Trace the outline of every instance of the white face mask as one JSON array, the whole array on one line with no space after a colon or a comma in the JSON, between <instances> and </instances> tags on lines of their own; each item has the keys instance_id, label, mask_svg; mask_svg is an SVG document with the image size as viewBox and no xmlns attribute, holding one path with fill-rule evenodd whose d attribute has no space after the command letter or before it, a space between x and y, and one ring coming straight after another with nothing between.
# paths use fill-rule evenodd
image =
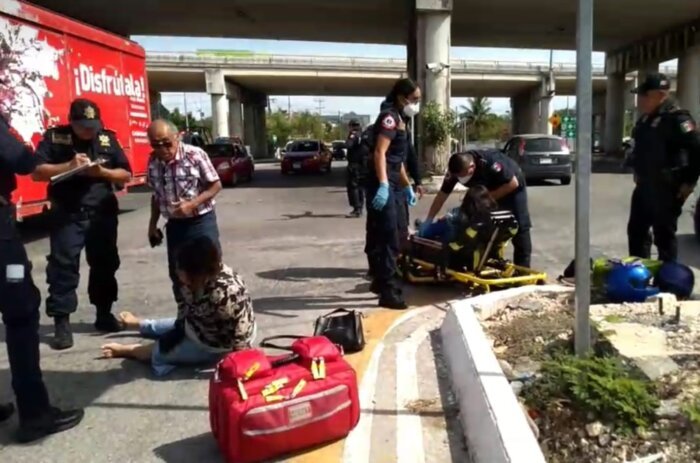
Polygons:
<instances>
[{"instance_id":1,"label":"white face mask","mask_svg":"<svg viewBox=\"0 0 700 463\"><path fill-rule=\"evenodd\" d=\"M468 175L463 177L458 177L458 181L463 185L465 185L469 182L472 177L472 175Z\"/></svg>"},{"instance_id":2,"label":"white face mask","mask_svg":"<svg viewBox=\"0 0 700 463\"><path fill-rule=\"evenodd\" d=\"M403 109L404 114L408 117L413 117L419 113L420 109L420 103L416 102L411 104L406 105Z\"/></svg>"}]
</instances>

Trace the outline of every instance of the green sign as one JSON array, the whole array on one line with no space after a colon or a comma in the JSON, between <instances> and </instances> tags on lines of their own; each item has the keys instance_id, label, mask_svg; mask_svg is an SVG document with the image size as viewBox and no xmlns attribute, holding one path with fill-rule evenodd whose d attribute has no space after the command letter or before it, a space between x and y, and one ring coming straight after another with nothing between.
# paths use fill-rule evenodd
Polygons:
<instances>
[{"instance_id":1,"label":"green sign","mask_svg":"<svg viewBox=\"0 0 700 463\"><path fill-rule=\"evenodd\" d=\"M576 134L576 118L571 116L563 116L562 119L561 130L561 134L567 138L575 138Z\"/></svg>"}]
</instances>

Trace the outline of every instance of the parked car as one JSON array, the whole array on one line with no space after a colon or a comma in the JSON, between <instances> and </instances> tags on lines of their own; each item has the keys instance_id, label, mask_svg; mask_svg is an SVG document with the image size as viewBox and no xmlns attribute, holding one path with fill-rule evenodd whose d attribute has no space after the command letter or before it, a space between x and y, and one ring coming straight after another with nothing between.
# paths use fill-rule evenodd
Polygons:
<instances>
[{"instance_id":1,"label":"parked car","mask_svg":"<svg viewBox=\"0 0 700 463\"><path fill-rule=\"evenodd\" d=\"M302 172L306 173L317 172L331 173L332 156L331 152L324 142L317 140L296 140L287 149L281 164L281 170L282 174L288 174L292 172Z\"/></svg>"},{"instance_id":2,"label":"parked car","mask_svg":"<svg viewBox=\"0 0 700 463\"><path fill-rule=\"evenodd\" d=\"M337 140L332 142L332 155L333 159L338 160L342 160L346 159L347 155L347 149L345 141L341 140Z\"/></svg>"},{"instance_id":3,"label":"parked car","mask_svg":"<svg viewBox=\"0 0 700 463\"><path fill-rule=\"evenodd\" d=\"M537 134L514 135L504 147L503 152L518 163L521 168L526 179L559 179L564 186L570 184L572 175L572 156L565 139L555 135Z\"/></svg>"},{"instance_id":4,"label":"parked car","mask_svg":"<svg viewBox=\"0 0 700 463\"><path fill-rule=\"evenodd\" d=\"M204 147L219 175L223 185L234 186L243 181L251 181L253 177L255 167L253 159L242 144L229 142L222 142L205 145Z\"/></svg>"}]
</instances>

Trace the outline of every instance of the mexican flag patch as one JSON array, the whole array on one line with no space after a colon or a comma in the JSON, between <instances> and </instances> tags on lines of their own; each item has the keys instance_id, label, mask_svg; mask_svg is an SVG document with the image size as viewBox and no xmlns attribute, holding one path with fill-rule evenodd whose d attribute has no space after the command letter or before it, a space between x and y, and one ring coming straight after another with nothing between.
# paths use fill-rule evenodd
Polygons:
<instances>
[{"instance_id":1,"label":"mexican flag patch","mask_svg":"<svg viewBox=\"0 0 700 463\"><path fill-rule=\"evenodd\" d=\"M691 132L695 129L695 125L693 121L688 120L688 121L683 122L681 125L681 129L683 133L687 133Z\"/></svg>"}]
</instances>

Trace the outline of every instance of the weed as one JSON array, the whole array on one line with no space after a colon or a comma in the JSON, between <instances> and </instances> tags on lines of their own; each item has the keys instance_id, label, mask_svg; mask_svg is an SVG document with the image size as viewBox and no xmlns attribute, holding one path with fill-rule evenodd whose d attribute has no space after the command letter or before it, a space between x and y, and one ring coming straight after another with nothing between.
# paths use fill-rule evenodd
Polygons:
<instances>
[{"instance_id":1,"label":"weed","mask_svg":"<svg viewBox=\"0 0 700 463\"><path fill-rule=\"evenodd\" d=\"M700 429L700 395L698 395L693 398L687 401L681 406L681 410L688 420L692 426L696 429Z\"/></svg>"},{"instance_id":2,"label":"weed","mask_svg":"<svg viewBox=\"0 0 700 463\"><path fill-rule=\"evenodd\" d=\"M604 321L608 323L621 323L625 321L625 320L622 316L614 314L611 314L604 317Z\"/></svg>"}]
</instances>

